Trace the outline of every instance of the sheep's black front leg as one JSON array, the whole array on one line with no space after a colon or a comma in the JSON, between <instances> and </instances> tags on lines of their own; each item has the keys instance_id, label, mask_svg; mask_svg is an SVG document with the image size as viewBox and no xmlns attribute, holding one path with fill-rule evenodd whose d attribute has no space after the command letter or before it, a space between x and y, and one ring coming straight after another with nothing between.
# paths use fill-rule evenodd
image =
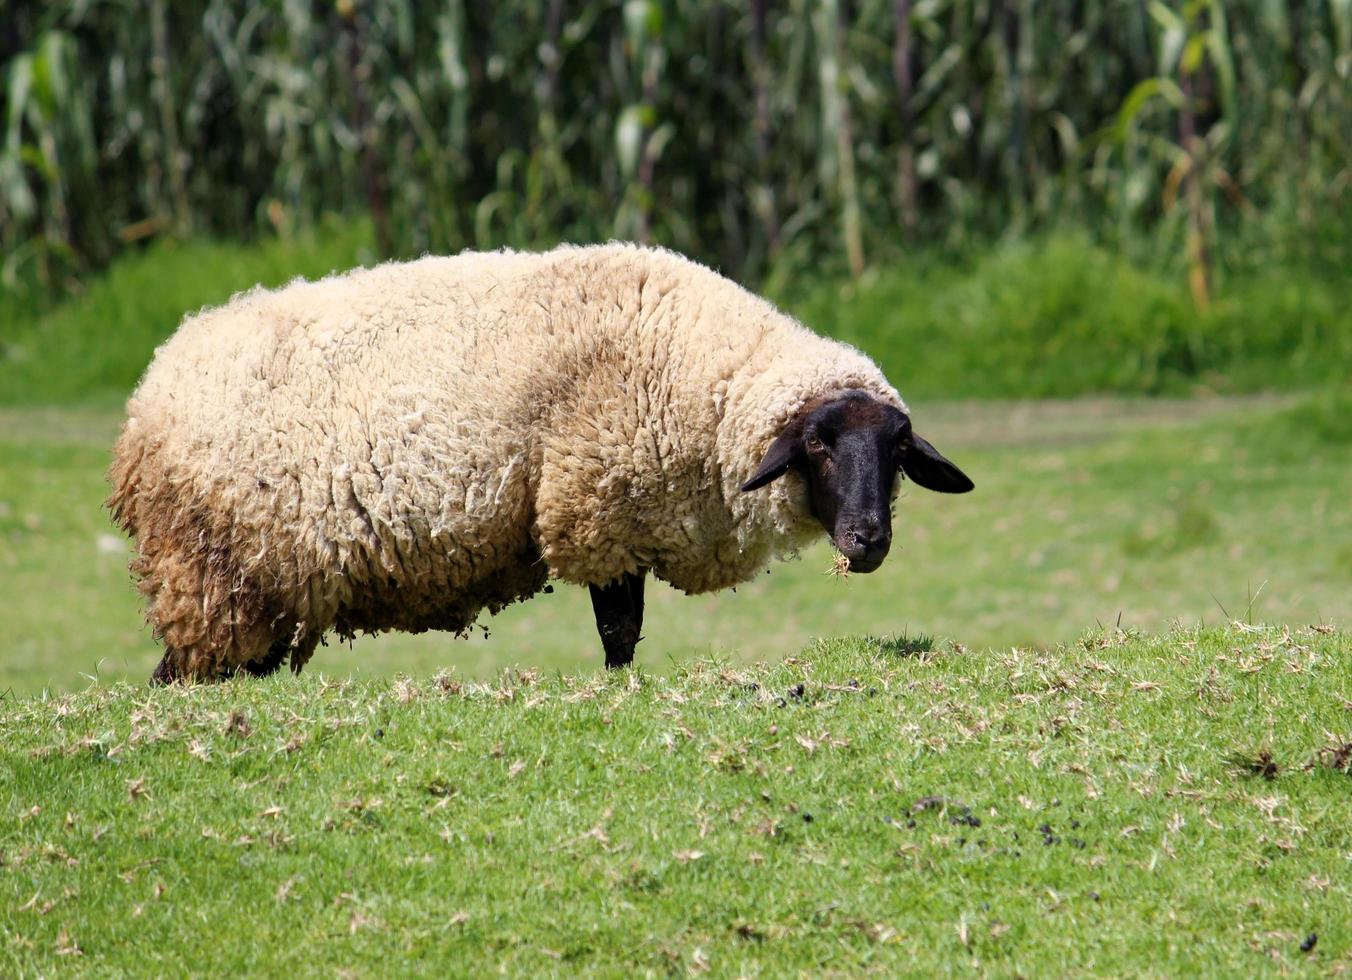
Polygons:
<instances>
[{"instance_id":1,"label":"sheep's black front leg","mask_svg":"<svg viewBox=\"0 0 1352 980\"><path fill-rule=\"evenodd\" d=\"M589 586L597 625L604 649L606 666L612 669L632 664L635 646L640 639L643 605L643 572L638 575L627 575L605 586Z\"/></svg>"},{"instance_id":2,"label":"sheep's black front leg","mask_svg":"<svg viewBox=\"0 0 1352 980\"><path fill-rule=\"evenodd\" d=\"M644 587L647 572L645 568L636 575L626 575L625 580L629 589L636 627L639 634L635 642L640 641L644 614Z\"/></svg>"}]
</instances>

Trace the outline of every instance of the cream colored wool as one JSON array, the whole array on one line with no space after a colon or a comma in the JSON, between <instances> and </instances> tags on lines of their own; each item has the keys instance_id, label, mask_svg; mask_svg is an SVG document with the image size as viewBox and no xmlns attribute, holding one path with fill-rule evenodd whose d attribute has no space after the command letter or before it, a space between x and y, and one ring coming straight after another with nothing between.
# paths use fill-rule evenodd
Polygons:
<instances>
[{"instance_id":1,"label":"cream colored wool","mask_svg":"<svg viewBox=\"0 0 1352 980\"><path fill-rule=\"evenodd\" d=\"M290 640L293 666L304 663L325 631L466 629L484 607L491 612L541 589L548 575L577 584L602 584L643 568L690 594L733 586L822 531L807 509L805 483L794 473L762 490L740 493L774 437L806 401L844 389L864 389L903 409L900 398L871 360L848 346L821 338L727 279L671 252L616 244L534 254L503 252L429 258L238 295L225 306L190 317L161 348L130 401L111 474L113 514L139 540L135 570L147 599L147 615L183 674L216 677L262 657L276 639Z\"/></svg>"}]
</instances>

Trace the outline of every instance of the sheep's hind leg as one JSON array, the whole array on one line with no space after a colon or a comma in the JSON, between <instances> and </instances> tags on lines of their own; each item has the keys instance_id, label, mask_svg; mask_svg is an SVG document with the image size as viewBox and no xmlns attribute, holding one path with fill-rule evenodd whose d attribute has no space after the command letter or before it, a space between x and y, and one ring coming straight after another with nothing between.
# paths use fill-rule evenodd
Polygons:
<instances>
[{"instance_id":1,"label":"sheep's hind leg","mask_svg":"<svg viewBox=\"0 0 1352 980\"><path fill-rule=\"evenodd\" d=\"M277 639L270 646L264 655L243 665L243 672L254 677L266 677L276 672L290 657L292 673L299 674L305 663L312 655L319 641L319 635L312 632L304 632L295 637Z\"/></svg>"},{"instance_id":2,"label":"sheep's hind leg","mask_svg":"<svg viewBox=\"0 0 1352 980\"><path fill-rule=\"evenodd\" d=\"M152 687L169 685L178 683L187 684L221 679L234 671L230 670L221 671L213 668L198 654L175 647L166 646L164 655L152 674L149 682Z\"/></svg>"},{"instance_id":3,"label":"sheep's hind leg","mask_svg":"<svg viewBox=\"0 0 1352 980\"><path fill-rule=\"evenodd\" d=\"M644 572L637 575L627 575L605 586L589 586L597 627L603 644L606 668L617 668L630 665L633 661L635 645L639 642L643 608Z\"/></svg>"},{"instance_id":4,"label":"sheep's hind leg","mask_svg":"<svg viewBox=\"0 0 1352 980\"><path fill-rule=\"evenodd\" d=\"M181 670L178 658L174 650L166 650L165 654L155 669L150 679L150 686L164 686L186 679Z\"/></svg>"},{"instance_id":5,"label":"sheep's hind leg","mask_svg":"<svg viewBox=\"0 0 1352 980\"><path fill-rule=\"evenodd\" d=\"M285 661L291 649L290 639L278 639L271 644L266 654L252 661L245 663L242 667L243 672L253 677L266 677L276 672Z\"/></svg>"}]
</instances>

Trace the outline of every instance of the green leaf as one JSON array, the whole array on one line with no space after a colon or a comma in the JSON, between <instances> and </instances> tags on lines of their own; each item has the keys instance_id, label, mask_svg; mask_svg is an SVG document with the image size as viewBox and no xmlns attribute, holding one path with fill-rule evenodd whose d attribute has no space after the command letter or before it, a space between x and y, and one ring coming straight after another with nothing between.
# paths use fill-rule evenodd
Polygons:
<instances>
[{"instance_id":1,"label":"green leaf","mask_svg":"<svg viewBox=\"0 0 1352 980\"><path fill-rule=\"evenodd\" d=\"M1147 79L1137 84L1128 95L1118 111L1114 125L1115 136L1120 141L1125 141L1140 114L1153 99L1162 98L1175 107L1181 106L1183 102L1182 91L1172 79L1160 77Z\"/></svg>"},{"instance_id":2,"label":"green leaf","mask_svg":"<svg viewBox=\"0 0 1352 980\"><path fill-rule=\"evenodd\" d=\"M8 83L9 94L7 124L7 145L11 152L17 152L20 144L22 123L33 78L33 56L27 52L16 57L11 64Z\"/></svg>"},{"instance_id":3,"label":"green leaf","mask_svg":"<svg viewBox=\"0 0 1352 980\"><path fill-rule=\"evenodd\" d=\"M1207 43L1207 35L1198 34L1189 38L1184 48L1180 63L1181 70L1188 74L1194 74L1203 64Z\"/></svg>"},{"instance_id":4,"label":"green leaf","mask_svg":"<svg viewBox=\"0 0 1352 980\"><path fill-rule=\"evenodd\" d=\"M616 124L615 137L616 150L622 176L627 180L631 180L637 169L643 136L643 105L630 105L622 111Z\"/></svg>"}]
</instances>

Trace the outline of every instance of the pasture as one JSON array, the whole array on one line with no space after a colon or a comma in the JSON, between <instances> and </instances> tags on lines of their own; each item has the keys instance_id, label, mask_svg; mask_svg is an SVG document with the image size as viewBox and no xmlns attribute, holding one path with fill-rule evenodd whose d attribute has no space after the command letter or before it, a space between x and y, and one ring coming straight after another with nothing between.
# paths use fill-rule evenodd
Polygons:
<instances>
[{"instance_id":1,"label":"pasture","mask_svg":"<svg viewBox=\"0 0 1352 980\"><path fill-rule=\"evenodd\" d=\"M979 493L950 499L907 486L898 504L894 553L877 573L840 580L829 576L830 554L823 544L736 591L689 598L655 583L638 662L656 672L696 656L725 655L739 662L780 659L820 636L922 632L974 647L1049 647L1097 625L1159 630L1172 623L1217 624L1233 619L1301 624L1348 621L1352 613L1352 515L1344 504L1352 484L1352 415L1344 398L1305 399L1117 400L1009 404L977 402L915 406L917 428L953 456L977 482ZM115 412L89 409L11 409L0 412L0 589L7 598L7 634L0 643L0 688L22 694L79 689L89 681L145 680L159 656L126 573L129 548L102 510L104 469L119 420ZM585 590L564 585L484 621L490 635L461 639L442 633L369 637L320 649L311 669L338 675L426 674L450 666L481 679L508 665L587 672L599 664L599 647Z\"/></svg>"},{"instance_id":2,"label":"pasture","mask_svg":"<svg viewBox=\"0 0 1352 980\"><path fill-rule=\"evenodd\" d=\"M1141 636L1109 628L1052 649L979 650L913 636L821 640L767 668L695 659L669 673L553 673L523 666L476 682L453 670L406 679L327 680L317 674L185 689L98 684L76 694L0 703L5 829L0 841L0 968L6 975L207 973L388 975L390 970L531 975L928 975L974 971L1005 975L1338 973L1352 966L1352 825L1345 819L1352 745L1352 641L1327 629L1239 626Z\"/></svg>"},{"instance_id":3,"label":"pasture","mask_svg":"<svg viewBox=\"0 0 1352 980\"><path fill-rule=\"evenodd\" d=\"M136 4L0 3L0 888L0 977L239 975L804 976L1340 976L1352 972L1352 290L1351 2L1247 0L680 4L643 0L498 4L160 0ZM910 404L915 429L973 478L976 492L950 498L903 485L889 558L875 574L839 576L824 542L723 594L687 597L651 580L635 669L607 673L586 590L560 584L458 638L438 633L330 638L302 675L153 689L145 683L163 652L143 623L126 540L105 514L106 471L128 393L181 318L244 291L420 255L618 240L665 246L697 259L873 358ZM643 370L602 381L607 343L562 351L576 396L633 406L630 392L719 388L725 373L675 387ZM882 509L857 510L862 481L805 428L804 447L840 509L843 547L864 543ZM657 437L658 481L606 466L596 481L645 504L675 475ZM688 290L660 308L746 325L739 306ZM610 642L633 639L624 590L614 590ZM430 327L464 328L459 311L414 301ZM303 445L281 468L343 475ZM914 460L879 431L862 458ZM660 330L625 340L671 366ZM475 345L451 359L487 378L490 359ZM276 364L330 363L280 344ZM765 421L720 409L721 426L738 431ZM184 369L175 404L203 380ZM275 486L241 471L243 494ZM187 581L184 611L209 591ZM500 382L478 401L509 404ZM821 374L831 356L799 356Z\"/></svg>"},{"instance_id":4,"label":"pasture","mask_svg":"<svg viewBox=\"0 0 1352 980\"><path fill-rule=\"evenodd\" d=\"M565 585L485 622L489 636L385 635L321 648L306 675L185 690L143 686L159 655L126 572L129 549L101 508L120 395L183 307L219 300L246 279L284 280L305 248L295 244L240 256L214 245L152 251L14 330L0 413L0 773L0 973L19 975L252 971L380 975L394 962L537 974L1003 973L1186 973L1337 972L1352 966L1346 803L1352 723L1352 645L1340 629L1352 611L1352 397L1329 385L1315 349L1343 320L1326 291L1305 352L1258 390L1273 344L1233 337L1192 379L1142 358L1101 396L998 401L1000 375L977 372L958 400L937 397L960 360L908 386L902 350L944 316L942 290L917 329L888 318L928 273L900 273L839 292L840 311L810 288L797 301L807 317L838 330L895 362L919 429L975 478L977 493L948 499L907 486L898 502L894 551L877 574L835 579L824 545L732 592L691 598L654 585L636 673L606 676L585 592ZM1097 340L1047 350L1047 394L1082 394L1067 371ZM144 269L205 261L220 274L215 285L183 276L161 296ZM1014 300L993 301L960 337L974 350L994 338ZM1013 262L1031 262L1022 290L1055 295L1037 249L994 266L1002 283ZM956 288L992 296L980 264ZM135 338L101 359L100 329ZM337 263L360 236L312 259Z\"/></svg>"}]
</instances>

